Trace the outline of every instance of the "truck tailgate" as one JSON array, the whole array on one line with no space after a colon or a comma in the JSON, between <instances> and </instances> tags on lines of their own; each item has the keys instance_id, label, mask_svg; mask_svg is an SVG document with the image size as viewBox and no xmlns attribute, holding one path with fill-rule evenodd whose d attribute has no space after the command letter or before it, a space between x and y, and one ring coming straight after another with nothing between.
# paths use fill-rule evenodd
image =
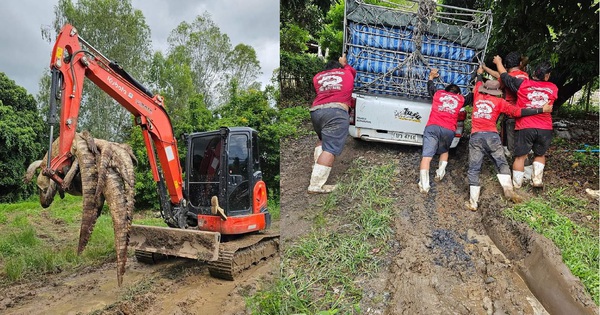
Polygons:
<instances>
[{"instance_id":1,"label":"truck tailgate","mask_svg":"<svg viewBox=\"0 0 600 315\"><path fill-rule=\"evenodd\" d=\"M367 95L356 95L355 120L355 127L357 131L365 129L358 137L364 140L369 140L390 141L409 144L422 145L422 134L430 114L431 107L431 103L427 101L421 101L391 98ZM369 133L366 129L370 129Z\"/></svg>"}]
</instances>

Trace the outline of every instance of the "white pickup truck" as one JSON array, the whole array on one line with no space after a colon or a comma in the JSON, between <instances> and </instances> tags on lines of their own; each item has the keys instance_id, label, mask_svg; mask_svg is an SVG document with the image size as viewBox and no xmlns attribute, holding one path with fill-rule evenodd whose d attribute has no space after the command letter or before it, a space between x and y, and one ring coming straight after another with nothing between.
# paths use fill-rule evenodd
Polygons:
<instances>
[{"instance_id":1,"label":"white pickup truck","mask_svg":"<svg viewBox=\"0 0 600 315\"><path fill-rule=\"evenodd\" d=\"M346 0L344 27L344 48L349 64L357 70L354 87L355 108L350 113L350 136L364 140L422 146L422 135L430 114L431 98L427 91L427 81L429 72L433 67L439 70L440 77L434 81L438 90L451 83L458 85L465 96L471 91L479 61L484 59L492 24L492 13L442 5L430 0L413 1L407 0L399 4L381 0L382 5L367 4L362 0ZM455 148L462 136L466 113L463 107L451 147Z\"/></svg>"}]
</instances>

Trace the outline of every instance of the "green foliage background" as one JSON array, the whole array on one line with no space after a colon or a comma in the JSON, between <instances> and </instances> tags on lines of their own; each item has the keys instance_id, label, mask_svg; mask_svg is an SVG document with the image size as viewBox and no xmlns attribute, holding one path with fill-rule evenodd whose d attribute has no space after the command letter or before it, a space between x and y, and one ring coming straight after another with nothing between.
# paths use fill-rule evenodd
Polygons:
<instances>
[{"instance_id":1,"label":"green foliage background","mask_svg":"<svg viewBox=\"0 0 600 315\"><path fill-rule=\"evenodd\" d=\"M494 69L491 61L494 55L504 56L511 51L518 51L530 58L529 73L541 61L550 61L554 67L550 81L556 84L559 89L558 100L553 104L556 112L581 89L596 91L598 87L599 69L599 0L579 0L575 1L553 0L523 1L515 0L443 0L439 3L451 6L492 12L493 24L485 62ZM310 80L320 69L311 66L312 59L317 58L315 50L310 50L306 43L319 44L323 52L328 51L327 59L336 59L342 54L343 36L344 0L339 0L326 2L317 0L289 0L281 2L281 83L282 95L291 97L284 102L286 106L291 106L309 103L314 96ZM585 103L576 103L580 111L597 112L597 108L589 105L591 93L586 92ZM393 3L403 3L407 0L363 0L368 3L389 6Z\"/></svg>"},{"instance_id":2,"label":"green foliage background","mask_svg":"<svg viewBox=\"0 0 600 315\"><path fill-rule=\"evenodd\" d=\"M14 81L8 78L5 74L0 72L0 191L0 203L11 202L23 199L33 193L33 186L24 184L22 179L28 165L34 160L41 157L44 145L42 136L45 126L37 110L35 99L23 88L16 85Z\"/></svg>"},{"instance_id":3,"label":"green foliage background","mask_svg":"<svg viewBox=\"0 0 600 315\"><path fill-rule=\"evenodd\" d=\"M57 0L54 22L51 28L42 30L42 37L53 44L56 35L66 22L73 24L81 36L105 56L117 62L137 80L154 93L162 95L165 100L165 107L171 119L174 134L179 140L184 133L214 130L222 126L250 126L258 131L261 141L263 175L272 199L279 197L279 137L295 132L288 122L280 123L278 79L263 88L256 80L261 71L254 47L241 43L233 47L227 34L223 33L207 11L199 15L191 22L182 21L170 34L168 39L169 47L166 52L151 50L150 30L142 12L134 8L131 0ZM35 99L4 75L0 73L0 152L0 169L3 175L0 181L0 202L13 202L31 195L35 189L35 184L25 185L20 181L29 163L42 158L48 144L48 127L44 124L49 96L49 74L40 79L40 92ZM157 209L158 199L141 131L133 122L132 115L88 80L86 80L77 131L90 130L93 137L130 143L139 161L136 172L136 207ZM182 163L185 156L185 144L180 142L178 147Z\"/></svg>"}]
</instances>

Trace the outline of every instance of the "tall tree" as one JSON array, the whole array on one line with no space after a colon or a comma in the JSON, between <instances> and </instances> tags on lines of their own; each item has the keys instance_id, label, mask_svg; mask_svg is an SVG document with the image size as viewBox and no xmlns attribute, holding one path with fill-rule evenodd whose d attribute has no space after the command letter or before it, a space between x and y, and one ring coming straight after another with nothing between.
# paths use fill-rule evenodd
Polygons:
<instances>
[{"instance_id":1,"label":"tall tree","mask_svg":"<svg viewBox=\"0 0 600 315\"><path fill-rule=\"evenodd\" d=\"M318 35L322 29L324 12L313 0L286 0L281 2L280 23L280 58L279 81L281 101L278 105L281 109L311 102L314 97L314 90L312 84L312 77L323 68L323 61L315 54L308 53L308 43L317 43Z\"/></svg>"},{"instance_id":2,"label":"tall tree","mask_svg":"<svg viewBox=\"0 0 600 315\"><path fill-rule=\"evenodd\" d=\"M130 0L78 0L75 4L70 0L60 0L55 8L54 30L58 33L65 23L71 23L78 31L80 36L92 45L106 57L117 62L138 81L145 82L151 54L150 30L141 11L133 8ZM131 125L131 115L110 97L88 80L84 85L83 95L78 125L80 129L89 129L95 137L119 141L127 136L126 131ZM46 34L49 40L54 40L54 36Z\"/></svg>"},{"instance_id":3,"label":"tall tree","mask_svg":"<svg viewBox=\"0 0 600 315\"><path fill-rule=\"evenodd\" d=\"M0 175L0 202L13 202L28 196L33 192L33 186L24 184L22 179L27 167L31 162L42 158L44 126L43 121L38 113L36 103L32 95L27 94L24 88L16 85L14 81L8 78L4 73L0 72L0 144Z\"/></svg>"},{"instance_id":4,"label":"tall tree","mask_svg":"<svg viewBox=\"0 0 600 315\"><path fill-rule=\"evenodd\" d=\"M493 28L488 49L488 60L495 54L504 55L509 52L515 50L530 57L533 66L540 61L547 60L551 61L554 67L550 80L558 86L559 90L558 99L555 103L555 110L589 82L598 81L599 58L598 51L599 33L599 4L597 0L576 0L572 1L556 0L538 0L530 1L508 0L445 0L444 3L474 9L486 10L490 9L493 13Z\"/></svg>"},{"instance_id":5,"label":"tall tree","mask_svg":"<svg viewBox=\"0 0 600 315\"><path fill-rule=\"evenodd\" d=\"M228 74L229 81L235 80L237 83L240 89L245 90L249 88L255 81L260 73L260 65L253 47L245 44L238 44L230 53L227 59L230 62Z\"/></svg>"},{"instance_id":6,"label":"tall tree","mask_svg":"<svg viewBox=\"0 0 600 315\"><path fill-rule=\"evenodd\" d=\"M180 121L188 116L190 98L196 94L195 87L193 81L193 74L190 65L190 60L186 55L182 47L177 47L166 57L160 52L156 52L152 59L149 74L150 88L164 97L164 103L172 121Z\"/></svg>"},{"instance_id":7,"label":"tall tree","mask_svg":"<svg viewBox=\"0 0 600 315\"><path fill-rule=\"evenodd\" d=\"M218 27L212 20L208 12L204 12L204 14L199 16L191 23L185 22L180 23L172 32L168 39L171 49L182 49L189 59L193 75L194 84L198 93L205 95L206 101L209 106L216 105L221 93L217 93L217 88L222 82L222 75L225 68L225 62L226 56L231 49L231 44L228 36L221 33Z\"/></svg>"},{"instance_id":8,"label":"tall tree","mask_svg":"<svg viewBox=\"0 0 600 315\"><path fill-rule=\"evenodd\" d=\"M219 27L213 22L209 13L205 12L191 23L185 22L180 23L170 35L168 40L171 52L176 51L182 52L188 60L193 74L193 80L197 93L204 95L204 99L209 108L215 108L227 102L227 90L231 80L235 79L241 88L246 88L252 84L260 73L260 66L253 48L247 45L241 44L232 49L232 45L228 36L220 31Z\"/></svg>"}]
</instances>

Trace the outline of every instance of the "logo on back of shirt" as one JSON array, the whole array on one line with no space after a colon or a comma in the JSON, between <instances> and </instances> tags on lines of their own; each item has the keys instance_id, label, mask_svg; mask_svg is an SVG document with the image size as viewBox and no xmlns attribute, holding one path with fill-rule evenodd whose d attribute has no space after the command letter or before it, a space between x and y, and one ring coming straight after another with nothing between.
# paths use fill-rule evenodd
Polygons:
<instances>
[{"instance_id":1,"label":"logo on back of shirt","mask_svg":"<svg viewBox=\"0 0 600 315\"><path fill-rule=\"evenodd\" d=\"M491 115L495 106L493 102L485 100L478 100L475 104L475 109L472 115L474 119L475 118L485 119L489 120L492 119L492 115Z\"/></svg>"},{"instance_id":2,"label":"logo on back of shirt","mask_svg":"<svg viewBox=\"0 0 600 315\"><path fill-rule=\"evenodd\" d=\"M548 94L536 89L531 89L530 88L531 92L527 93L527 99L530 101L525 105L529 108L539 108L543 107L543 105L547 103L549 98Z\"/></svg>"},{"instance_id":3,"label":"logo on back of shirt","mask_svg":"<svg viewBox=\"0 0 600 315\"><path fill-rule=\"evenodd\" d=\"M340 75L336 74L340 72L336 72L334 73L326 74L319 78L318 83L320 85L319 90L320 92L334 90L342 90L342 83L343 79Z\"/></svg>"},{"instance_id":4,"label":"logo on back of shirt","mask_svg":"<svg viewBox=\"0 0 600 315\"><path fill-rule=\"evenodd\" d=\"M446 94L446 95L441 96L439 100L443 103L439 106L438 107L438 111L443 112L447 112L453 114L455 113L459 103L457 97L450 95Z\"/></svg>"}]
</instances>

